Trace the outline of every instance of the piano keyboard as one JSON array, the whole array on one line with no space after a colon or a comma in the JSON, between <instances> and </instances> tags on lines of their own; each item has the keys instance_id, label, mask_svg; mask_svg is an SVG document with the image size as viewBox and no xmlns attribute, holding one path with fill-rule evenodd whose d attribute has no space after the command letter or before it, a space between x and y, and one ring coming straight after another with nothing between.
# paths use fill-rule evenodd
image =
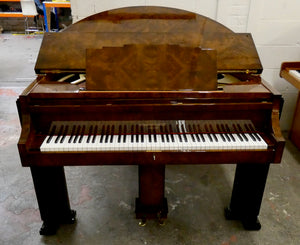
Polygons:
<instances>
[{"instance_id":1,"label":"piano keyboard","mask_svg":"<svg viewBox=\"0 0 300 245\"><path fill-rule=\"evenodd\" d=\"M56 121L52 122L49 133L43 142L40 148L41 152L70 152L101 151L191 151L214 150L235 150L266 149L268 146L256 129L250 120L224 120L222 121L212 120L191 121L185 120L172 121L103 121L99 122L93 121L81 121L77 122L69 121Z\"/></svg>"}]
</instances>

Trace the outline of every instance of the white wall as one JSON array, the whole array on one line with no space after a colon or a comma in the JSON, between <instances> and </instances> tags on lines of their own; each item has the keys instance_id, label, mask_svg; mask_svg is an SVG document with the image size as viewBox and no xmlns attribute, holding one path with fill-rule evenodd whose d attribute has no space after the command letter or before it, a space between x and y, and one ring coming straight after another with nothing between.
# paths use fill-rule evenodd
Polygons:
<instances>
[{"instance_id":1,"label":"white wall","mask_svg":"<svg viewBox=\"0 0 300 245\"><path fill-rule=\"evenodd\" d=\"M285 101L284 109L281 120L281 126L284 131L290 128L297 96L297 90L283 79L279 78L279 73L281 62L286 61L300 61L300 0L126 0L87 0L83 1L77 0L71 0L71 4L73 20L75 22L85 17L105 10L122 7L129 6L149 5L173 7L183 9L201 14L216 20L228 27L236 32L251 32L258 50L264 70L262 77L269 82L283 94Z\"/></svg>"},{"instance_id":2,"label":"white wall","mask_svg":"<svg viewBox=\"0 0 300 245\"><path fill-rule=\"evenodd\" d=\"M281 122L281 126L283 130L287 130L290 128L293 116L297 95L297 90L291 85L283 79L279 77L280 68L282 61L300 61L300 16L299 12L300 6L300 1L290 0L252 0L249 12L249 18L247 28L247 32L251 32L254 38L264 69L262 76L265 80L273 84L274 87L282 93L285 100Z\"/></svg>"}]
</instances>

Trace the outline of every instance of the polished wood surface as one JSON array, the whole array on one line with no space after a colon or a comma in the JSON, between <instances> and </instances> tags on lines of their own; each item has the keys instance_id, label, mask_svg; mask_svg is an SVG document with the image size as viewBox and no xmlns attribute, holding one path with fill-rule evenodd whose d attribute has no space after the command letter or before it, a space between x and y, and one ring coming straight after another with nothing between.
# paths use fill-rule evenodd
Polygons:
<instances>
[{"instance_id":1,"label":"polished wood surface","mask_svg":"<svg viewBox=\"0 0 300 245\"><path fill-rule=\"evenodd\" d=\"M60 33L45 33L35 68L37 73L71 71L69 70L84 72L86 68L86 48L100 49L104 47L120 47L129 44L160 45L179 45L187 47L200 47L203 49L214 49L217 53L217 67L218 71L237 71L257 73L261 72L262 68L258 54L250 33L235 33L219 23L204 16L182 10L160 7L131 7L107 11L91 16L72 25Z\"/></svg>"},{"instance_id":2,"label":"polished wood surface","mask_svg":"<svg viewBox=\"0 0 300 245\"><path fill-rule=\"evenodd\" d=\"M297 147L300 151L300 79L297 78L293 76L288 72L291 70L300 70L300 62L284 62L281 67L280 74L281 77L285 79L298 89L298 96L295 110L291 129L289 135L289 136L291 140Z\"/></svg>"},{"instance_id":3,"label":"polished wood surface","mask_svg":"<svg viewBox=\"0 0 300 245\"><path fill-rule=\"evenodd\" d=\"M86 90L115 91L172 91L177 90L181 91L193 89L194 90L217 90L217 83L216 54L215 50L203 50L199 48L186 47L182 47L178 45L126 45L123 47L105 47L101 49L87 49L86 62L87 60L86 71L87 77Z\"/></svg>"},{"instance_id":4,"label":"polished wood surface","mask_svg":"<svg viewBox=\"0 0 300 245\"><path fill-rule=\"evenodd\" d=\"M87 18L69 27L63 32L45 34L36 65L37 78L20 96L17 102L22 129L18 145L22 166L31 168L42 219L44 223L41 234L52 234L62 222L72 223L76 214L71 210L66 189L63 166L113 165L139 165L139 196L136 200L136 217L144 221L149 218L157 218L160 223L167 217L168 207L164 191L165 167L169 164L237 164L237 168L231 202L226 211L227 219L241 219L246 229L258 230L260 225L257 219L270 163L280 163L284 146L284 139L280 131L279 120L282 104L282 96L259 77L262 69L256 49L250 34L237 34L220 24L203 16L181 10L158 7L134 7L106 11ZM174 151L162 150L122 152L107 151L81 152L41 152L40 147L47 135L52 121L112 121L157 120L250 120L268 145L267 149L255 150L180 150ZM61 77L74 72L86 73L87 81L78 85L58 81ZM217 76L223 73L230 74L239 82L222 86L217 88ZM53 192L51 178L57 179ZM45 195L51 189L50 196ZM116 64L110 65L112 59ZM57 191L59 196L53 195Z\"/></svg>"}]
</instances>

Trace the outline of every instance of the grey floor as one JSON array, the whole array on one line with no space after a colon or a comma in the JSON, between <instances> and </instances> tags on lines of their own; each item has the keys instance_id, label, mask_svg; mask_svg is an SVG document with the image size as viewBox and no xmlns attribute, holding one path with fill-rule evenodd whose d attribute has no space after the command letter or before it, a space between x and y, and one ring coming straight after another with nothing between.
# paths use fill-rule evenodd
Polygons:
<instances>
[{"instance_id":1,"label":"grey floor","mask_svg":"<svg viewBox=\"0 0 300 245\"><path fill-rule=\"evenodd\" d=\"M299 211L300 195L300 152L288 140L284 153L282 163L271 167L262 205L260 219L263 228L259 231L245 231L240 223L236 221L228 221L224 219L223 208L229 203L235 165L167 166L166 175L166 195L168 199L169 209L168 219L165 226L159 226L156 221L149 221L146 227L140 227L134 216L134 201L138 194L136 166L67 167L66 171L71 207L77 210L77 223L73 225L65 225L60 227L57 235L46 237L40 236L38 232L41 224L38 208L29 169L21 166L16 146L20 131L15 101L19 94L35 77L33 69L42 38L42 36L29 36L2 34L0 38L0 244L12 245L17 244L121 244L140 245L161 244L192 244L227 245L231 244L292 245L300 245L300 215Z\"/></svg>"}]
</instances>

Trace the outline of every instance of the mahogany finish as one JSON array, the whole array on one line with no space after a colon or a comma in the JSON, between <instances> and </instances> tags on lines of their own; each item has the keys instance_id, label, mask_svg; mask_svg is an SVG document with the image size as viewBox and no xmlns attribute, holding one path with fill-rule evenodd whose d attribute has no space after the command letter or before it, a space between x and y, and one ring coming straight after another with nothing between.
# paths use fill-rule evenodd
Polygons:
<instances>
[{"instance_id":1,"label":"mahogany finish","mask_svg":"<svg viewBox=\"0 0 300 245\"><path fill-rule=\"evenodd\" d=\"M258 217L268 171L269 163L280 163L284 146L284 139L280 133L279 118L282 102L281 96L258 76L262 69L256 49L250 34L236 34L220 24L203 16L181 10L156 7L134 7L107 11L87 18L71 26L63 32L45 34L36 65L36 70L39 74L37 78L20 96L17 102L22 129L18 145L22 165L31 169L42 220L44 224L40 232L44 235L53 234L61 222L73 223L76 213L70 209L63 170L63 166L112 165L122 165L127 164L139 166L139 196L136 200L136 217L143 219L156 218L161 222L167 217L168 207L164 192L165 166L169 164L237 164L237 168L231 202L226 212L226 218L242 220L246 229L255 230L260 228ZM168 151L156 150L145 152L112 152L41 152L40 147L47 135L52 121L93 121L176 120L227 120L251 120L268 145L268 149L256 150L188 150ZM87 72L87 82L75 85L65 82L57 82L60 77L73 72ZM217 89L217 73L230 74L238 78L241 82ZM173 67L175 60L184 72L182 77L178 76L180 69ZM107 77L103 74L105 69L119 73ZM108 63L111 58L115 58L115 67L110 67ZM139 58L130 63L136 54ZM144 55L148 47L151 52ZM189 74L195 72L196 78ZM149 64L137 64L142 61ZM130 59L124 59L128 55Z\"/></svg>"}]
</instances>

